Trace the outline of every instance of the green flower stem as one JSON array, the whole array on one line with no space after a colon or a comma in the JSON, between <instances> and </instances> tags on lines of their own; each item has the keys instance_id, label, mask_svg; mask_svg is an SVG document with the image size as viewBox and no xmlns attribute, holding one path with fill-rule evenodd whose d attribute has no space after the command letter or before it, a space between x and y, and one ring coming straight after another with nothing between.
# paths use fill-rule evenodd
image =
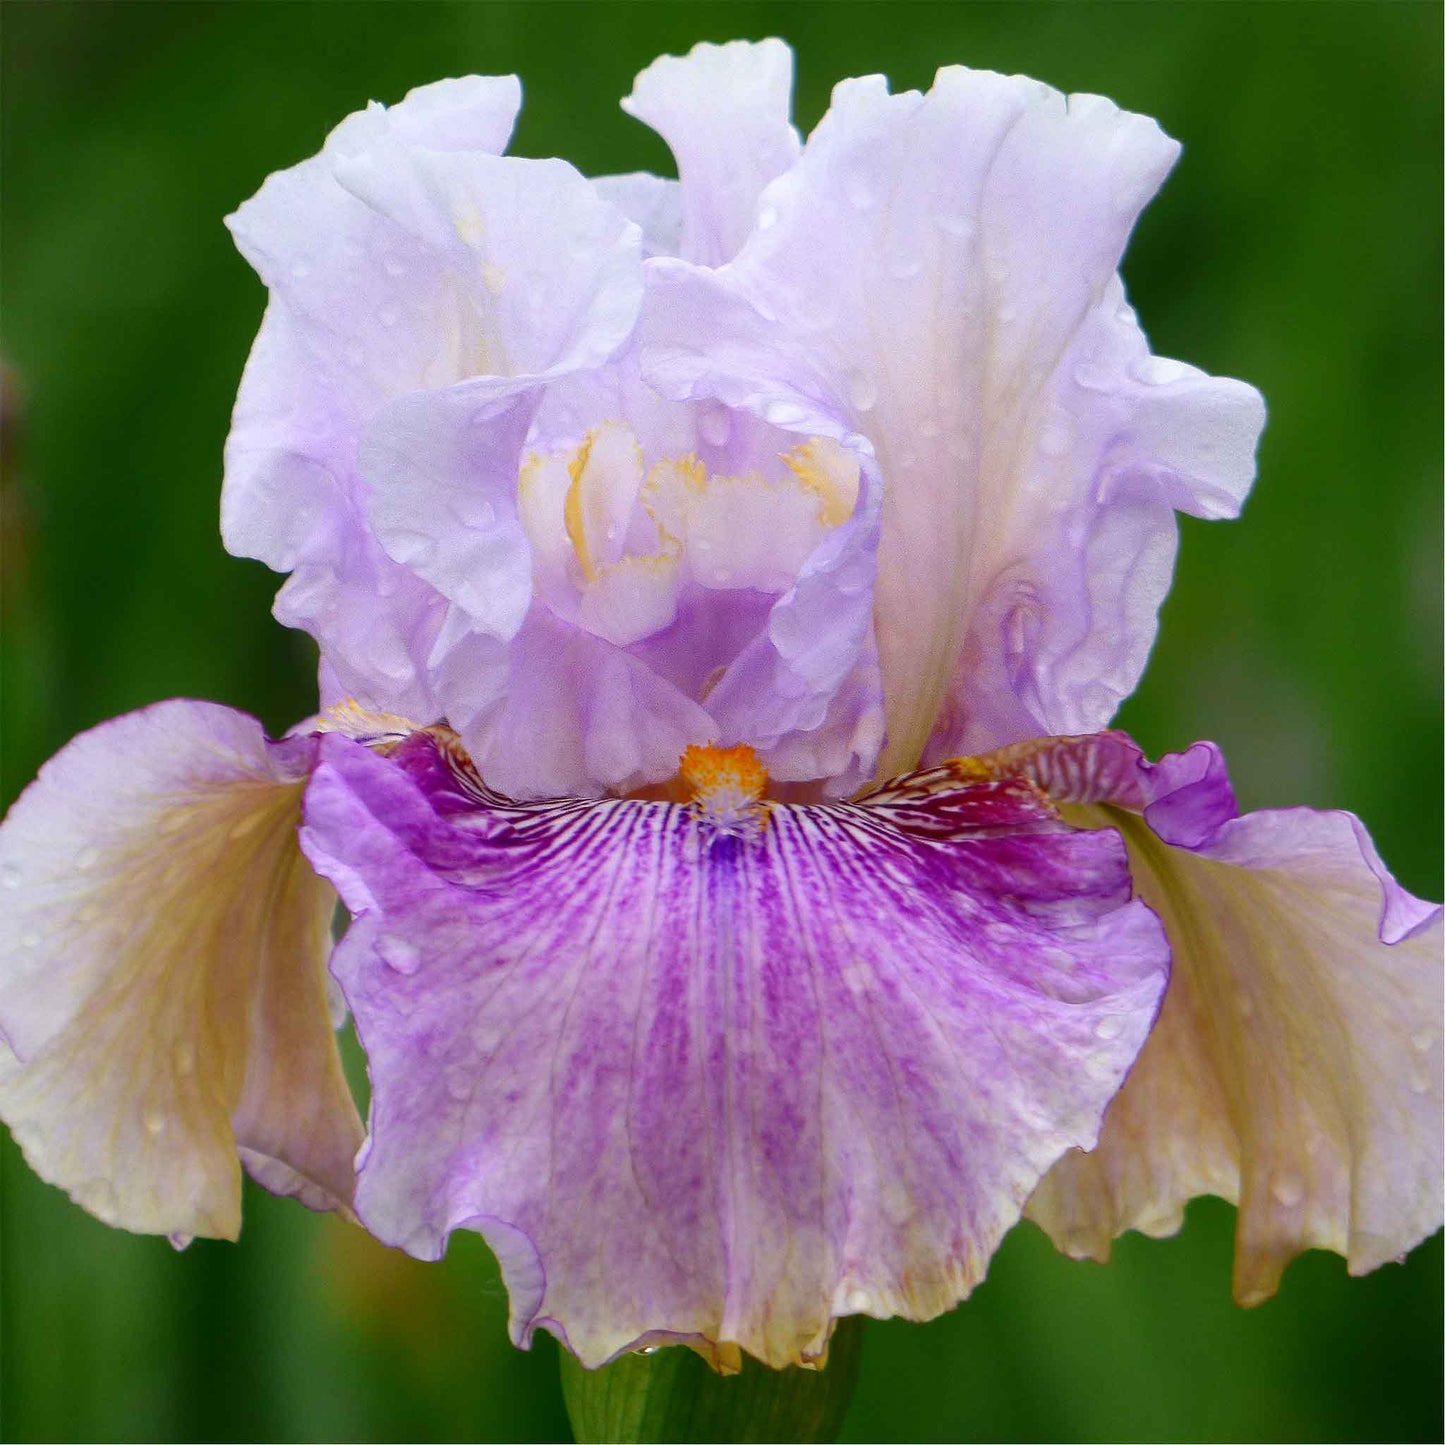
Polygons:
<instances>
[{"instance_id":1,"label":"green flower stem","mask_svg":"<svg viewBox=\"0 0 1445 1445\"><path fill-rule=\"evenodd\" d=\"M772 1370L746 1357L740 1374L720 1377L692 1350L679 1346L625 1357L597 1370L584 1370L566 1350L560 1355L563 1393L576 1440L587 1445L642 1442L833 1442L842 1424L856 1382L862 1335L861 1317L840 1319L830 1343L828 1366L819 1372L800 1369Z\"/></svg>"}]
</instances>

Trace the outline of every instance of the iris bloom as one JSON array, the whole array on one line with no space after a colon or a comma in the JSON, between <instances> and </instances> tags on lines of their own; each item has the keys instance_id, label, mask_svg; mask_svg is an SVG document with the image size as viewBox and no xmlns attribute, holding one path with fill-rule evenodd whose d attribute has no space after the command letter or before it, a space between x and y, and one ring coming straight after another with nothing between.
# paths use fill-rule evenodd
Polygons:
<instances>
[{"instance_id":1,"label":"iris bloom","mask_svg":"<svg viewBox=\"0 0 1445 1445\"><path fill-rule=\"evenodd\" d=\"M926 96L847 80L805 146L789 124L791 55L778 41L703 47L646 69L624 106L669 142L681 177L584 177L565 163L504 156L520 95L515 79L447 80L346 119L315 157L270 178L229 224L271 294L235 409L221 513L226 546L288 574L275 613L320 643L322 712L275 743L250 718L201 702L165 702L81 735L48 764L0 829L0 1110L37 1171L108 1223L175 1236L237 1234L241 1171L427 1259L460 1227L481 1231L502 1262L517 1343L551 1329L589 1366L648 1343L686 1341L726 1370L746 1351L772 1366L818 1361L840 1315L931 1317L966 1295L1025 1210L1069 1253L1103 1257L1120 1231L1171 1232L1198 1193L1238 1202L1237 1296L1261 1300L1302 1248L1338 1249L1361 1272L1410 1249L1442 1221L1439 912L1396 886L1353 816L1296 809L1239 815L1218 750L1204 743L1152 765L1108 722L1143 670L1176 551L1176 516L1233 517L1247 492L1264 407L1252 388L1152 356L1117 274L1128 231L1178 154L1153 121L1024 79L946 68ZM364 1131L339 1071L333 980L357 1024L373 1087ZM353 920L332 950L336 895Z\"/></svg>"}]
</instances>

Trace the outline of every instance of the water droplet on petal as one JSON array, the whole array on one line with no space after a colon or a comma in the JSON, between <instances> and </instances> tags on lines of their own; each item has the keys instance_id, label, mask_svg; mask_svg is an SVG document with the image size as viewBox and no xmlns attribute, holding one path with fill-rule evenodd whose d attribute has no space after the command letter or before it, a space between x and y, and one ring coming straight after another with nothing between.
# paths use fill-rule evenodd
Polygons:
<instances>
[{"instance_id":1,"label":"water droplet on petal","mask_svg":"<svg viewBox=\"0 0 1445 1445\"><path fill-rule=\"evenodd\" d=\"M183 1041L175 1046L173 1053L173 1061L176 1073L183 1076L190 1073L194 1067L195 1058L193 1046L189 1042Z\"/></svg>"},{"instance_id":2,"label":"water droplet on petal","mask_svg":"<svg viewBox=\"0 0 1445 1445\"><path fill-rule=\"evenodd\" d=\"M1065 415L1061 414L1052 418L1045 426L1039 438L1039 449L1046 455L1056 457L1066 455L1074 441L1074 431L1072 420Z\"/></svg>"},{"instance_id":3,"label":"water droplet on petal","mask_svg":"<svg viewBox=\"0 0 1445 1445\"><path fill-rule=\"evenodd\" d=\"M776 206L770 204L762 206L757 215L756 222L757 228L761 230L769 229L776 225L779 218L779 213Z\"/></svg>"},{"instance_id":4,"label":"water droplet on petal","mask_svg":"<svg viewBox=\"0 0 1445 1445\"><path fill-rule=\"evenodd\" d=\"M1412 1048L1421 1053L1428 1052L1435 1043L1438 1034L1432 1029L1427 1029L1415 1033L1411 1039Z\"/></svg>"},{"instance_id":5,"label":"water droplet on petal","mask_svg":"<svg viewBox=\"0 0 1445 1445\"><path fill-rule=\"evenodd\" d=\"M849 393L852 404L859 412L866 412L874 406L878 399L878 386L872 374L859 369L853 373L849 380Z\"/></svg>"},{"instance_id":6,"label":"water droplet on petal","mask_svg":"<svg viewBox=\"0 0 1445 1445\"><path fill-rule=\"evenodd\" d=\"M851 205L860 210L868 209L874 204L875 194L870 177L855 173L847 178L844 183L845 194Z\"/></svg>"},{"instance_id":7,"label":"water droplet on petal","mask_svg":"<svg viewBox=\"0 0 1445 1445\"><path fill-rule=\"evenodd\" d=\"M38 947L41 941L41 936L36 930L28 930L22 936L20 941L23 947L27 949L33 949Z\"/></svg>"},{"instance_id":8,"label":"water droplet on petal","mask_svg":"<svg viewBox=\"0 0 1445 1445\"><path fill-rule=\"evenodd\" d=\"M294 279L303 279L309 275L311 271L311 267L308 261L304 259L297 259L291 266L291 274Z\"/></svg>"},{"instance_id":9,"label":"water droplet on petal","mask_svg":"<svg viewBox=\"0 0 1445 1445\"><path fill-rule=\"evenodd\" d=\"M112 1221L117 1210L117 1201L114 1189L110 1182L104 1179L97 1179L86 1182L75 1191L76 1202L105 1222Z\"/></svg>"},{"instance_id":10,"label":"water droplet on petal","mask_svg":"<svg viewBox=\"0 0 1445 1445\"><path fill-rule=\"evenodd\" d=\"M1096 1023L1094 1031L1096 1036L1103 1040L1110 1040L1119 1037L1123 1030L1123 1018L1118 1015L1106 1015Z\"/></svg>"},{"instance_id":11,"label":"water droplet on petal","mask_svg":"<svg viewBox=\"0 0 1445 1445\"><path fill-rule=\"evenodd\" d=\"M387 274L395 279L404 275L406 271L406 265L395 256L389 255L384 260L383 265Z\"/></svg>"},{"instance_id":12,"label":"water droplet on petal","mask_svg":"<svg viewBox=\"0 0 1445 1445\"><path fill-rule=\"evenodd\" d=\"M847 1296L847 1306L849 1310L858 1313L866 1312L872 1304L871 1297L867 1291L861 1288L854 1288Z\"/></svg>"},{"instance_id":13,"label":"water droplet on petal","mask_svg":"<svg viewBox=\"0 0 1445 1445\"><path fill-rule=\"evenodd\" d=\"M183 1251L188 1248L193 1241L194 1235L180 1232L172 1232L167 1236L169 1244L178 1252Z\"/></svg>"},{"instance_id":14,"label":"water droplet on petal","mask_svg":"<svg viewBox=\"0 0 1445 1445\"><path fill-rule=\"evenodd\" d=\"M1271 1184L1271 1192L1277 1203L1286 1208L1292 1208L1300 1204L1304 1197L1304 1187L1300 1180L1293 1176L1285 1175L1278 1178Z\"/></svg>"},{"instance_id":15,"label":"water droplet on petal","mask_svg":"<svg viewBox=\"0 0 1445 1445\"><path fill-rule=\"evenodd\" d=\"M383 961L394 970L404 975L414 974L420 965L421 959L420 951L412 944L402 939L387 936L378 943L377 950Z\"/></svg>"},{"instance_id":16,"label":"water droplet on petal","mask_svg":"<svg viewBox=\"0 0 1445 1445\"><path fill-rule=\"evenodd\" d=\"M377 317L385 328L393 328L399 320L399 310L393 306L382 307Z\"/></svg>"},{"instance_id":17,"label":"water droplet on petal","mask_svg":"<svg viewBox=\"0 0 1445 1445\"><path fill-rule=\"evenodd\" d=\"M806 414L802 407L795 403L783 400L769 402L765 410L765 419L772 425L782 427L794 425L803 420Z\"/></svg>"},{"instance_id":18,"label":"water droplet on petal","mask_svg":"<svg viewBox=\"0 0 1445 1445\"><path fill-rule=\"evenodd\" d=\"M731 421L727 408L720 406L708 406L702 410L698 417L697 428L700 439L713 447L721 447L727 444L731 431Z\"/></svg>"},{"instance_id":19,"label":"water droplet on petal","mask_svg":"<svg viewBox=\"0 0 1445 1445\"><path fill-rule=\"evenodd\" d=\"M472 1070L464 1066L457 1065L447 1069L444 1076L445 1084L449 1096L455 1101L461 1103L469 1099L474 1091L475 1080Z\"/></svg>"},{"instance_id":20,"label":"water droplet on petal","mask_svg":"<svg viewBox=\"0 0 1445 1445\"><path fill-rule=\"evenodd\" d=\"M91 868L100 860L100 850L92 845L84 848L75 857L75 867L79 870L85 870Z\"/></svg>"},{"instance_id":21,"label":"water droplet on petal","mask_svg":"<svg viewBox=\"0 0 1445 1445\"><path fill-rule=\"evenodd\" d=\"M151 1108L145 1111L143 1115L143 1123L146 1130L153 1136L157 1136L164 1132L166 1125L166 1119L164 1113L158 1109Z\"/></svg>"},{"instance_id":22,"label":"water droplet on petal","mask_svg":"<svg viewBox=\"0 0 1445 1445\"><path fill-rule=\"evenodd\" d=\"M21 870L14 862L8 862L0 866L0 885L7 889L14 889L19 887L21 882Z\"/></svg>"},{"instance_id":23,"label":"water droplet on petal","mask_svg":"<svg viewBox=\"0 0 1445 1445\"><path fill-rule=\"evenodd\" d=\"M651 1356L657 1354L661 1347L654 1345L650 1345L637 1348L634 1353L640 1356Z\"/></svg>"}]
</instances>

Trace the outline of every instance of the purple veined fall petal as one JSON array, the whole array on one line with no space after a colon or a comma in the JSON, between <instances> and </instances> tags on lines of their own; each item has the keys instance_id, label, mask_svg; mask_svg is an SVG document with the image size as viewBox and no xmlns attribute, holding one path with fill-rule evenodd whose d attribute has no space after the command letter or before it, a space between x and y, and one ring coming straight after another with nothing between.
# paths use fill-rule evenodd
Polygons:
<instances>
[{"instance_id":1,"label":"purple veined fall petal","mask_svg":"<svg viewBox=\"0 0 1445 1445\"><path fill-rule=\"evenodd\" d=\"M1106 724L1143 669L1174 560L1177 509L1205 517L1235 516L1251 480L1264 406L1254 389L1152 356L1116 272L1131 227L1179 152L1153 121L1093 96L1066 97L1034 81L953 67L941 70L930 93L890 95L882 76L845 81L795 164L763 192L755 229L731 263L715 270L664 257L650 261L644 372L667 394L756 410L822 410L871 443L884 484L875 614L889 732L878 775L1050 733L1091 731Z\"/></svg>"},{"instance_id":2,"label":"purple veined fall petal","mask_svg":"<svg viewBox=\"0 0 1445 1445\"><path fill-rule=\"evenodd\" d=\"M362 1128L341 1070L328 1001L327 963L336 893L307 866L296 842L301 798L318 746L312 737L270 742L255 719L218 705L175 699L117 718L75 738L49 762L0 824L0 1112L35 1171L106 1222L140 1232L235 1238L240 1226L241 1162L265 1187L317 1207L349 1211Z\"/></svg>"},{"instance_id":3,"label":"purple veined fall petal","mask_svg":"<svg viewBox=\"0 0 1445 1445\"><path fill-rule=\"evenodd\" d=\"M1206 742L1153 764L1122 734L1031 745L1000 755L999 771L1021 771L1041 784L1081 825L1118 827L1128 847L1138 894L1163 920L1173 949L1173 974L1159 1022L1105 1121L1097 1150L1067 1155L1047 1176L1027 1210L1069 1254L1104 1259L1115 1236L1130 1228L1165 1236L1180 1227L1186 1202L1199 1194L1217 1194L1239 1205L1233 1289L1242 1304L1272 1296L1287 1262L1308 1247L1340 1252L1357 1275L1403 1255L1442 1224L1442 996L1441 909L1410 896L1390 877L1361 822L1350 813L1291 808L1239 814L1219 750Z\"/></svg>"},{"instance_id":4,"label":"purple veined fall petal","mask_svg":"<svg viewBox=\"0 0 1445 1445\"><path fill-rule=\"evenodd\" d=\"M613 799L514 803L482 787L454 741L421 732L384 759L342 739L327 739L307 796L303 848L354 914L333 962L368 1054L373 1090L369 1141L360 1164L357 1212L373 1234L422 1258L439 1258L454 1228L479 1229L498 1255L509 1290L514 1339L551 1329L590 1367L648 1342L686 1341L726 1370L746 1351L774 1367L818 1358L839 1315L932 1317L969 1293L1042 1173L1070 1146L1086 1146L1153 1021L1168 967L1158 920L1130 897L1125 855L1114 834L1070 830L1030 782L978 783L962 764L906 780L857 804L763 805L724 768L692 804Z\"/></svg>"}]
</instances>

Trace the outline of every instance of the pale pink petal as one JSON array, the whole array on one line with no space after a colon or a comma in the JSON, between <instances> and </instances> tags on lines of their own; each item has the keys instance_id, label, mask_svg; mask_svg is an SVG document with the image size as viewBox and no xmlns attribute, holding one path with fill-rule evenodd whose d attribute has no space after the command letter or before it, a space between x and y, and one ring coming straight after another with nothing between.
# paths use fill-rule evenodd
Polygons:
<instances>
[{"instance_id":1,"label":"pale pink petal","mask_svg":"<svg viewBox=\"0 0 1445 1445\"><path fill-rule=\"evenodd\" d=\"M235 1237L240 1225L241 1159L266 1186L318 1207L347 1208L361 1129L342 1074L328 1006L326 969L335 894L307 865L296 843L301 797L317 745L304 737L270 744L254 719L213 704L172 700L82 733L46 765L0 825L0 1028L8 1048L0 1062L0 1113L36 1171L104 1221L141 1232Z\"/></svg>"},{"instance_id":2,"label":"pale pink petal","mask_svg":"<svg viewBox=\"0 0 1445 1445\"><path fill-rule=\"evenodd\" d=\"M1129 1228L1165 1235L1179 1227L1187 1200L1203 1192L1239 1203L1234 1292L1244 1304L1271 1296L1288 1261L1307 1247L1335 1250L1360 1274L1405 1254L1442 1222L1442 972L1440 909L1410 896L1389 877L1360 821L1347 813L1284 808L1238 816L1218 749L1204 743L1151 767L1128 739L1110 735L1025 749L1004 762L1073 802L1080 822L1118 827L1128 844L1138 893L1162 917L1174 952L1173 974L1160 1021L1106 1120L1097 1150L1061 1160L1034 1197L1029 1211L1067 1252L1105 1259L1114 1236Z\"/></svg>"}]
</instances>

